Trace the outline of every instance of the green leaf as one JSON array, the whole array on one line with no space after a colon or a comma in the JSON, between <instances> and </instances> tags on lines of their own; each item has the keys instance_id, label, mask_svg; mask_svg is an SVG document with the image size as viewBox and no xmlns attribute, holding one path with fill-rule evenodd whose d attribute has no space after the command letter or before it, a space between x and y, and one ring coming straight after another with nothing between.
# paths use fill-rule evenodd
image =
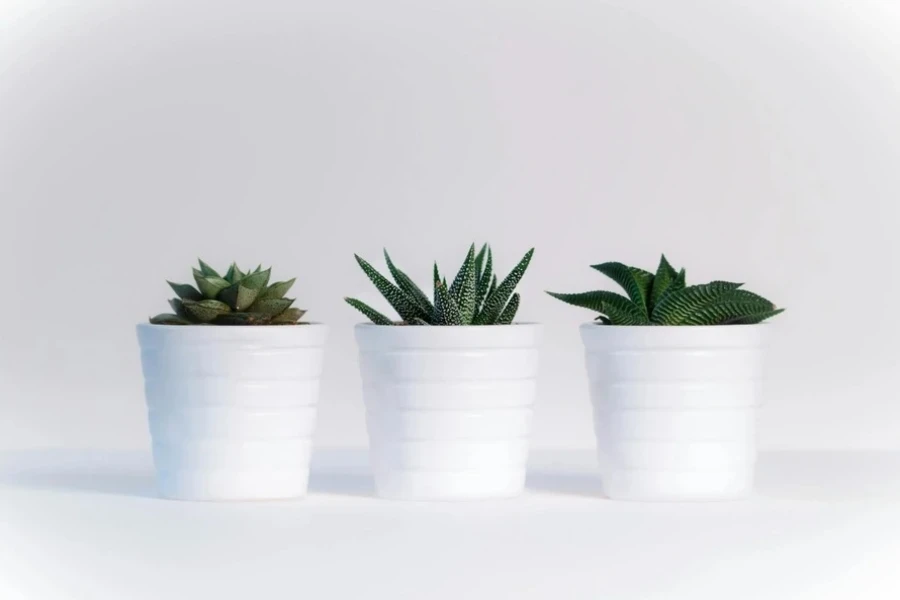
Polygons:
<instances>
[{"instance_id":1,"label":"green leaf","mask_svg":"<svg viewBox=\"0 0 900 600\"><path fill-rule=\"evenodd\" d=\"M484 269L479 269L479 273L478 282L476 288L476 301L475 299L476 310L475 319L483 309L484 301L492 290L496 287L496 278L493 274L492 267L492 253L490 247L487 247ZM492 280L494 283L492 288Z\"/></svg>"},{"instance_id":2,"label":"green leaf","mask_svg":"<svg viewBox=\"0 0 900 600\"><path fill-rule=\"evenodd\" d=\"M184 319L189 320L189 316L185 310L182 300L175 298L169 300L170 307L171 307L176 315Z\"/></svg>"},{"instance_id":3,"label":"green leaf","mask_svg":"<svg viewBox=\"0 0 900 600\"><path fill-rule=\"evenodd\" d=\"M344 297L346 302L361 312L375 324L378 325L394 325L393 321L379 312L362 302L354 298Z\"/></svg>"},{"instance_id":4,"label":"green leaf","mask_svg":"<svg viewBox=\"0 0 900 600\"><path fill-rule=\"evenodd\" d=\"M469 249L467 255L454 280L449 290L450 295L458 307L460 312L462 324L471 324L475 311L476 285L475 247L473 243Z\"/></svg>"},{"instance_id":5,"label":"green leaf","mask_svg":"<svg viewBox=\"0 0 900 600\"><path fill-rule=\"evenodd\" d=\"M174 314L160 314L150 318L149 321L151 324L162 325L191 325L192 323L188 320Z\"/></svg>"},{"instance_id":6,"label":"green leaf","mask_svg":"<svg viewBox=\"0 0 900 600\"><path fill-rule=\"evenodd\" d=\"M648 314L652 314L653 309L664 295L673 281L677 278L678 274L663 254L661 257L656 273L652 281L648 305Z\"/></svg>"},{"instance_id":7,"label":"green leaf","mask_svg":"<svg viewBox=\"0 0 900 600\"><path fill-rule=\"evenodd\" d=\"M476 279L480 282L483 271L484 263L485 258L488 246L485 242L477 254L475 258L476 272Z\"/></svg>"},{"instance_id":8,"label":"green leaf","mask_svg":"<svg viewBox=\"0 0 900 600\"><path fill-rule=\"evenodd\" d=\"M212 299L207 299L200 301L191 301L187 300L183 301L183 305L186 312L193 320L203 323L207 323L211 321L221 314L223 314L231 312L231 308L223 302Z\"/></svg>"},{"instance_id":9,"label":"green leaf","mask_svg":"<svg viewBox=\"0 0 900 600\"><path fill-rule=\"evenodd\" d=\"M497 321L496 324L501 325L507 325L512 323L519 306L520 300L520 294L514 293L509 302L504 309Z\"/></svg>"},{"instance_id":10,"label":"green leaf","mask_svg":"<svg viewBox=\"0 0 900 600\"><path fill-rule=\"evenodd\" d=\"M271 298L267 299L256 300L249 308L248 312L266 315L273 317L278 315L291 306L295 300L286 298Z\"/></svg>"},{"instance_id":11,"label":"green leaf","mask_svg":"<svg viewBox=\"0 0 900 600\"><path fill-rule=\"evenodd\" d=\"M759 314L763 320L777 314L774 304L765 298L751 292L736 288L724 293L715 301L695 311L683 320L683 325L708 325L731 324L735 321L742 321L749 318L751 322L760 322L752 320ZM717 281L711 283L725 286L738 286L739 284Z\"/></svg>"},{"instance_id":12,"label":"green leaf","mask_svg":"<svg viewBox=\"0 0 900 600\"><path fill-rule=\"evenodd\" d=\"M291 307L274 317L271 322L273 324L287 324L298 323L306 312L305 310L294 307Z\"/></svg>"},{"instance_id":13,"label":"green leaf","mask_svg":"<svg viewBox=\"0 0 900 600\"><path fill-rule=\"evenodd\" d=\"M203 275L201 271L194 269L194 277L200 292L202 293L205 298L213 299L217 297L218 293L230 285L226 280L220 277L212 275L208 276Z\"/></svg>"},{"instance_id":14,"label":"green leaf","mask_svg":"<svg viewBox=\"0 0 900 600\"><path fill-rule=\"evenodd\" d=\"M731 320L722 324L731 325L750 325L759 323L778 314L782 313L786 309L780 308L760 312Z\"/></svg>"},{"instance_id":15,"label":"green leaf","mask_svg":"<svg viewBox=\"0 0 900 600\"><path fill-rule=\"evenodd\" d=\"M591 266L595 269L611 278L624 289L633 303L644 313L645 317L649 318L648 298L654 276L649 272L617 262L608 262Z\"/></svg>"},{"instance_id":16,"label":"green leaf","mask_svg":"<svg viewBox=\"0 0 900 600\"><path fill-rule=\"evenodd\" d=\"M243 279L245 275L239 268L236 263L233 262L229 267L224 279L230 283L236 283Z\"/></svg>"},{"instance_id":17,"label":"green leaf","mask_svg":"<svg viewBox=\"0 0 900 600\"><path fill-rule=\"evenodd\" d=\"M390 272L397 284L417 305L426 314L431 315L434 311L434 307L431 301L427 296L405 273L395 266L386 249L384 249L384 256Z\"/></svg>"},{"instance_id":18,"label":"green leaf","mask_svg":"<svg viewBox=\"0 0 900 600\"><path fill-rule=\"evenodd\" d=\"M410 321L416 317L426 319L430 316L424 312L410 296L382 275L365 260L356 255L354 256L360 266L379 291L397 312L402 320L406 321Z\"/></svg>"},{"instance_id":19,"label":"green leaf","mask_svg":"<svg viewBox=\"0 0 900 600\"><path fill-rule=\"evenodd\" d=\"M210 276L222 279L218 273L202 260L198 259L199 264L201 273L205 276Z\"/></svg>"},{"instance_id":20,"label":"green leaf","mask_svg":"<svg viewBox=\"0 0 900 600\"><path fill-rule=\"evenodd\" d=\"M211 322L215 325L242 325L246 326L259 325L269 325L272 319L267 315L257 313L239 312L233 312L219 315Z\"/></svg>"},{"instance_id":21,"label":"green leaf","mask_svg":"<svg viewBox=\"0 0 900 600\"><path fill-rule=\"evenodd\" d=\"M256 301L262 299L283 298L293 285L295 282L295 277L287 281L277 282L272 284L261 291Z\"/></svg>"},{"instance_id":22,"label":"green leaf","mask_svg":"<svg viewBox=\"0 0 900 600\"><path fill-rule=\"evenodd\" d=\"M179 298L190 300L199 300L203 299L203 294L191 285L187 284L179 284L168 281L167 282Z\"/></svg>"},{"instance_id":23,"label":"green leaf","mask_svg":"<svg viewBox=\"0 0 900 600\"><path fill-rule=\"evenodd\" d=\"M408 325L423 326L430 326L431 324L421 319L417 318L408 323L410 324Z\"/></svg>"},{"instance_id":24,"label":"green leaf","mask_svg":"<svg viewBox=\"0 0 900 600\"><path fill-rule=\"evenodd\" d=\"M439 325L454 326L463 325L461 313L459 307L447 288L446 282L439 282L435 281L435 287L436 303L435 301L436 315L435 324Z\"/></svg>"},{"instance_id":25,"label":"green leaf","mask_svg":"<svg viewBox=\"0 0 900 600\"><path fill-rule=\"evenodd\" d=\"M590 291L588 292L568 294L547 292L551 296L569 304L589 309L606 316L612 325L650 325L642 310L629 299L616 293L607 291Z\"/></svg>"},{"instance_id":26,"label":"green leaf","mask_svg":"<svg viewBox=\"0 0 900 600\"><path fill-rule=\"evenodd\" d=\"M489 294L485 300L483 308L477 318L476 324L490 324L495 322L524 274L529 264L535 249L531 248L525 255L504 280Z\"/></svg>"},{"instance_id":27,"label":"green leaf","mask_svg":"<svg viewBox=\"0 0 900 600\"><path fill-rule=\"evenodd\" d=\"M255 301L259 294L259 289L255 289L245 286L250 277L246 277L242 281L232 284L219 292L218 299L228 305L234 312L242 312L248 309Z\"/></svg>"},{"instance_id":28,"label":"green leaf","mask_svg":"<svg viewBox=\"0 0 900 600\"><path fill-rule=\"evenodd\" d=\"M654 324L663 325L681 325L689 315L713 303L726 293L737 289L741 284L719 281L686 287L673 291L672 290L679 279L675 279L669 290L663 297L659 304L654 308L651 320Z\"/></svg>"},{"instance_id":29,"label":"green leaf","mask_svg":"<svg viewBox=\"0 0 900 600\"><path fill-rule=\"evenodd\" d=\"M263 271L255 271L251 274L249 274L242 278L240 282L244 287L255 290L258 292L265 288L268 283L271 272L270 268Z\"/></svg>"},{"instance_id":30,"label":"green leaf","mask_svg":"<svg viewBox=\"0 0 900 600\"><path fill-rule=\"evenodd\" d=\"M692 312L682 321L680 325L720 325L736 319L740 319L766 311L757 302L743 302L725 297Z\"/></svg>"}]
</instances>

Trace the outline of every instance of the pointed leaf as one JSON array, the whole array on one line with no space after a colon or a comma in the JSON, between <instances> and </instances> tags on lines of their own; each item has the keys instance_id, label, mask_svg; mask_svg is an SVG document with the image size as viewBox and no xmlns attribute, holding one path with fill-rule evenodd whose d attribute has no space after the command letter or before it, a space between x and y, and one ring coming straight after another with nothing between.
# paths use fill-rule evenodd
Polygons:
<instances>
[{"instance_id":1,"label":"pointed leaf","mask_svg":"<svg viewBox=\"0 0 900 600\"><path fill-rule=\"evenodd\" d=\"M362 313L376 325L394 325L393 321L379 312L360 301L354 298L344 297L345 301Z\"/></svg>"},{"instance_id":2,"label":"pointed leaf","mask_svg":"<svg viewBox=\"0 0 900 600\"><path fill-rule=\"evenodd\" d=\"M463 324L471 324L475 312L476 284L475 247L473 243L469 249L468 253L449 290L451 296L459 308Z\"/></svg>"},{"instance_id":3,"label":"pointed leaf","mask_svg":"<svg viewBox=\"0 0 900 600\"><path fill-rule=\"evenodd\" d=\"M191 325L192 323L186 319L174 314L159 314L149 319L150 324L163 325Z\"/></svg>"},{"instance_id":4,"label":"pointed leaf","mask_svg":"<svg viewBox=\"0 0 900 600\"><path fill-rule=\"evenodd\" d=\"M753 299L749 299L729 294L725 294L717 300L691 313L682 321L682 325L718 325L760 314L769 313L773 310L770 304L766 302L762 303Z\"/></svg>"},{"instance_id":5,"label":"pointed leaf","mask_svg":"<svg viewBox=\"0 0 900 600\"><path fill-rule=\"evenodd\" d=\"M433 313L434 309L432 302L425 294L405 273L395 266L385 248L384 253L386 262L391 273L398 286L418 305L421 310L429 315Z\"/></svg>"},{"instance_id":6,"label":"pointed leaf","mask_svg":"<svg viewBox=\"0 0 900 600\"><path fill-rule=\"evenodd\" d=\"M213 299L217 297L218 293L230 285L227 281L220 277L211 275L206 277L199 271L195 269L194 274L195 280L200 291L205 298Z\"/></svg>"},{"instance_id":7,"label":"pointed leaf","mask_svg":"<svg viewBox=\"0 0 900 600\"><path fill-rule=\"evenodd\" d=\"M408 294L395 285L382 275L365 260L355 255L357 261L360 266L379 291L397 312L402 320L409 321L416 317L426 319L429 317Z\"/></svg>"},{"instance_id":8,"label":"pointed leaf","mask_svg":"<svg viewBox=\"0 0 900 600\"><path fill-rule=\"evenodd\" d=\"M460 310L450 293L445 282L437 282L435 291L437 296L436 307L437 318L434 324L437 325L458 326L463 324Z\"/></svg>"},{"instance_id":9,"label":"pointed leaf","mask_svg":"<svg viewBox=\"0 0 900 600\"><path fill-rule=\"evenodd\" d=\"M487 247L485 262L484 267L480 272L476 288L476 312L475 319L483 309L483 304L488 295L496 286L496 278L493 274L492 268L492 255L490 247Z\"/></svg>"},{"instance_id":10,"label":"pointed leaf","mask_svg":"<svg viewBox=\"0 0 900 600\"><path fill-rule=\"evenodd\" d=\"M201 301L191 301L187 300L183 301L183 305L186 312L191 318L191 319L202 323L209 323L219 315L231 312L230 307L223 302L212 299L206 299Z\"/></svg>"},{"instance_id":11,"label":"pointed leaf","mask_svg":"<svg viewBox=\"0 0 900 600\"><path fill-rule=\"evenodd\" d=\"M593 268L606 275L612 279L624 289L633 303L649 318L648 298L654 275L646 271L617 262L608 262L591 266Z\"/></svg>"},{"instance_id":12,"label":"pointed leaf","mask_svg":"<svg viewBox=\"0 0 900 600\"><path fill-rule=\"evenodd\" d=\"M201 273L205 276L210 276L218 278L222 278L218 273L202 260L198 259L199 264Z\"/></svg>"},{"instance_id":13,"label":"pointed leaf","mask_svg":"<svg viewBox=\"0 0 900 600\"><path fill-rule=\"evenodd\" d=\"M239 283L245 287L252 289L258 292L265 288L268 283L272 269L267 269L263 271L256 271L243 277Z\"/></svg>"},{"instance_id":14,"label":"pointed leaf","mask_svg":"<svg viewBox=\"0 0 900 600\"><path fill-rule=\"evenodd\" d=\"M184 308L182 300L175 298L169 300L170 307L171 307L176 315L184 319L189 320L190 318Z\"/></svg>"},{"instance_id":15,"label":"pointed leaf","mask_svg":"<svg viewBox=\"0 0 900 600\"><path fill-rule=\"evenodd\" d=\"M678 274L663 254L661 257L656 273L652 281L651 290L648 305L648 313L652 314L653 309L660 300L671 284L676 278Z\"/></svg>"},{"instance_id":16,"label":"pointed leaf","mask_svg":"<svg viewBox=\"0 0 900 600\"><path fill-rule=\"evenodd\" d=\"M262 290L258 297L257 302L261 299L279 298L283 298L293 285L295 282L295 277L287 281L273 283L273 284Z\"/></svg>"},{"instance_id":17,"label":"pointed leaf","mask_svg":"<svg viewBox=\"0 0 900 600\"><path fill-rule=\"evenodd\" d=\"M234 272L232 280L232 283L236 283L241 281L246 277L247 273L243 272L235 263L234 266Z\"/></svg>"},{"instance_id":18,"label":"pointed leaf","mask_svg":"<svg viewBox=\"0 0 900 600\"><path fill-rule=\"evenodd\" d=\"M223 278L230 283L234 283L234 277L235 263L232 263L229 267L226 273Z\"/></svg>"},{"instance_id":19,"label":"pointed leaf","mask_svg":"<svg viewBox=\"0 0 900 600\"><path fill-rule=\"evenodd\" d=\"M678 280L676 279L658 305L654 308L651 320L654 324L663 325L675 325L682 324L687 317L696 311L714 302L724 294L736 290L740 284L719 281L685 287L676 291L672 291Z\"/></svg>"},{"instance_id":20,"label":"pointed leaf","mask_svg":"<svg viewBox=\"0 0 900 600\"><path fill-rule=\"evenodd\" d=\"M258 313L238 312L219 314L212 322L215 325L242 325L246 326L259 325L268 325L272 322L270 316Z\"/></svg>"},{"instance_id":21,"label":"pointed leaf","mask_svg":"<svg viewBox=\"0 0 900 600\"><path fill-rule=\"evenodd\" d=\"M484 307L478 316L476 324L490 324L495 322L524 274L529 264L535 248L531 248L525 255L504 280L489 294L484 303Z\"/></svg>"},{"instance_id":22,"label":"pointed leaf","mask_svg":"<svg viewBox=\"0 0 900 600\"><path fill-rule=\"evenodd\" d=\"M191 285L187 284L179 284L168 281L167 282L179 298L190 300L199 300L203 299L203 294Z\"/></svg>"},{"instance_id":23,"label":"pointed leaf","mask_svg":"<svg viewBox=\"0 0 900 600\"><path fill-rule=\"evenodd\" d=\"M778 314L782 313L786 309L779 308L748 315L728 321L722 324L735 325L750 325L759 323Z\"/></svg>"},{"instance_id":24,"label":"pointed leaf","mask_svg":"<svg viewBox=\"0 0 900 600\"><path fill-rule=\"evenodd\" d=\"M249 308L248 312L261 314L274 317L282 312L291 306L295 300L286 298L271 298L267 299L256 300Z\"/></svg>"},{"instance_id":25,"label":"pointed leaf","mask_svg":"<svg viewBox=\"0 0 900 600\"><path fill-rule=\"evenodd\" d=\"M586 308L600 313L608 318L610 325L648 325L649 323L642 310L629 299L616 293L607 291L591 291L580 293L566 294L546 292L550 295L569 304Z\"/></svg>"},{"instance_id":26,"label":"pointed leaf","mask_svg":"<svg viewBox=\"0 0 900 600\"><path fill-rule=\"evenodd\" d=\"M475 258L476 272L476 281L480 282L483 271L485 257L488 246L485 242L477 254Z\"/></svg>"},{"instance_id":27,"label":"pointed leaf","mask_svg":"<svg viewBox=\"0 0 900 600\"><path fill-rule=\"evenodd\" d=\"M307 311L295 307L291 307L274 317L271 322L273 324L297 324L306 312Z\"/></svg>"},{"instance_id":28,"label":"pointed leaf","mask_svg":"<svg viewBox=\"0 0 900 600\"><path fill-rule=\"evenodd\" d=\"M514 293L509 302L504 309L497 321L496 324L501 325L507 325L512 323L519 306L520 300L520 294Z\"/></svg>"},{"instance_id":29,"label":"pointed leaf","mask_svg":"<svg viewBox=\"0 0 900 600\"><path fill-rule=\"evenodd\" d=\"M259 290L247 287L246 283L250 278L249 276L241 281L233 284L220 291L217 298L228 305L234 312L241 312L245 311L252 305L259 295Z\"/></svg>"}]
</instances>

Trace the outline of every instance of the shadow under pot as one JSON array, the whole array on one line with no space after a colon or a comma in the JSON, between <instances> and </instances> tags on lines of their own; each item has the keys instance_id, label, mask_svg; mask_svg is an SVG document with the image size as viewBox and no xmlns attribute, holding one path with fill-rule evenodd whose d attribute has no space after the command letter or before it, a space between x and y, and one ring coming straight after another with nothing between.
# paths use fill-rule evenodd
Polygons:
<instances>
[{"instance_id":1,"label":"shadow under pot","mask_svg":"<svg viewBox=\"0 0 900 600\"><path fill-rule=\"evenodd\" d=\"M379 497L406 500L455 500L512 497L520 494L524 486L537 373L540 325L530 324L479 326L384 326L360 323L355 330L360 352L360 364L372 469Z\"/></svg>"},{"instance_id":2,"label":"shadow under pot","mask_svg":"<svg viewBox=\"0 0 900 600\"><path fill-rule=\"evenodd\" d=\"M244 500L292 498L306 495L311 451L327 327L320 324L269 326L228 326L139 324L137 330L140 346L158 491L163 497L182 500Z\"/></svg>"},{"instance_id":3,"label":"shadow under pot","mask_svg":"<svg viewBox=\"0 0 900 600\"><path fill-rule=\"evenodd\" d=\"M738 499L747 496L752 490L756 455L756 419L760 398L759 387L762 371L763 341L768 325L686 326L610 326L590 323L580 327L585 349L603 491L611 499L657 501Z\"/></svg>"}]
</instances>

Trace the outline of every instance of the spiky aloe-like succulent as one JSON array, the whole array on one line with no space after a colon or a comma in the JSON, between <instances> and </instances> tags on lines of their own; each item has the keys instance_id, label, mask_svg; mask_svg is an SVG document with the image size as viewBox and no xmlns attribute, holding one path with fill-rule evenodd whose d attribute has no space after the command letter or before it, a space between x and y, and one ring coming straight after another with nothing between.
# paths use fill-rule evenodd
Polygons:
<instances>
[{"instance_id":1,"label":"spiky aloe-like succulent","mask_svg":"<svg viewBox=\"0 0 900 600\"><path fill-rule=\"evenodd\" d=\"M721 281L689 286L685 282L685 270L676 271L662 255L656 274L616 262L598 264L591 267L611 278L627 292L628 297L607 291L594 291L570 294L547 292L552 296L565 302L601 313L597 320L603 324L620 325L709 325L756 324L784 311L766 299L740 287L744 284Z\"/></svg>"},{"instance_id":2,"label":"spiky aloe-like succulent","mask_svg":"<svg viewBox=\"0 0 900 600\"><path fill-rule=\"evenodd\" d=\"M192 269L196 286L168 282L178 297L168 301L175 314L161 314L151 318L149 323L164 325L285 325L296 324L306 311L291 306L295 299L284 298L296 279L269 284L271 268L263 270L261 266L243 273L234 262L223 277L203 261L199 260L200 269Z\"/></svg>"},{"instance_id":3,"label":"spiky aloe-like succulent","mask_svg":"<svg viewBox=\"0 0 900 600\"><path fill-rule=\"evenodd\" d=\"M493 261L490 247L486 243L476 255L474 243L472 244L463 263L449 287L446 279L442 278L436 262L433 271L433 301L402 271L395 266L385 249L384 256L389 270L396 284L382 275L365 260L355 255L357 262L379 291L397 312L402 321L396 322L355 298L345 298L346 302L361 312L374 323L380 325L500 325L511 324L519 307L520 295L514 291L529 265L534 249L529 250L512 271L500 283L493 271Z\"/></svg>"}]
</instances>

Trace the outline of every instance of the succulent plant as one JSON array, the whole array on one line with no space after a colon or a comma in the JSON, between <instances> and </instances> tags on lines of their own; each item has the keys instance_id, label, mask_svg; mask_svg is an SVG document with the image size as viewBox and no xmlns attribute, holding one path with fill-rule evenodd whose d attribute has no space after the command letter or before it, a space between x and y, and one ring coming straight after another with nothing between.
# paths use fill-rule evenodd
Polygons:
<instances>
[{"instance_id":1,"label":"succulent plant","mask_svg":"<svg viewBox=\"0 0 900 600\"><path fill-rule=\"evenodd\" d=\"M519 306L520 296L514 292L530 262L534 249L529 250L512 271L500 283L493 271L493 259L490 247L486 244L476 253L472 243L462 265L449 287L446 279L441 277L437 264L433 268L433 301L402 271L395 266L386 249L384 255L388 268L396 283L392 282L377 271L370 263L355 255L357 262L378 290L397 312L401 320L396 322L355 298L345 298L346 302L361 312L374 323L380 325L503 325L512 323Z\"/></svg>"},{"instance_id":2,"label":"succulent plant","mask_svg":"<svg viewBox=\"0 0 900 600\"><path fill-rule=\"evenodd\" d=\"M620 325L719 325L759 323L784 311L766 299L741 288L743 284L723 281L687 286L685 280L685 270L675 271L663 254L655 274L641 269L616 262L598 264L591 267L611 278L626 291L627 297L608 291L593 291L570 294L548 292L551 296L570 304L590 309L602 314L596 319L603 324Z\"/></svg>"},{"instance_id":3,"label":"succulent plant","mask_svg":"<svg viewBox=\"0 0 900 600\"><path fill-rule=\"evenodd\" d=\"M196 286L168 282L178 297L168 301L175 314L161 314L151 318L149 323L164 325L287 325L296 324L306 311L291 306L295 299L284 298L296 279L269 284L271 269L262 269L261 265L254 270L242 272L234 262L223 277L203 261L199 260L199 269L194 268L193 273Z\"/></svg>"}]
</instances>

